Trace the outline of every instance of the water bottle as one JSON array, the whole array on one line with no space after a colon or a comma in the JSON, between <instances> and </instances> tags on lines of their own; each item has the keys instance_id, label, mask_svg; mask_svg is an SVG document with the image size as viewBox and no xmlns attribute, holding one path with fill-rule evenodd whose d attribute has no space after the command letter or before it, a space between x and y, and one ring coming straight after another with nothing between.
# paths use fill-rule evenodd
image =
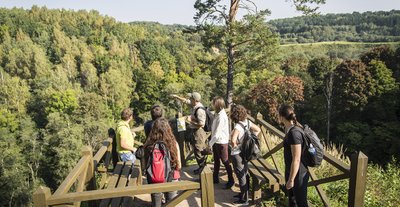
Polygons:
<instances>
[{"instance_id":1,"label":"water bottle","mask_svg":"<svg viewBox=\"0 0 400 207\"><path fill-rule=\"evenodd\" d=\"M309 153L313 155L317 154L316 153L316 151L313 145L311 143L308 149Z\"/></svg>"}]
</instances>

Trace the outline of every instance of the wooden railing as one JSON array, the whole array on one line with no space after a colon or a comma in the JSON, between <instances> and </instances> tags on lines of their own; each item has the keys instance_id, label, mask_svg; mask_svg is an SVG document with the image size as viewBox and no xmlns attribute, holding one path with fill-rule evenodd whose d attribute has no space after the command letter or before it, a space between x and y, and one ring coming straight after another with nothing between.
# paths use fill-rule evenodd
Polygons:
<instances>
[{"instance_id":1,"label":"wooden railing","mask_svg":"<svg viewBox=\"0 0 400 207\"><path fill-rule=\"evenodd\" d=\"M101 173L100 183L105 181L111 163L112 139L109 138L103 142L103 146L98 150L95 156L92 156L92 151L90 147L84 147L82 150L82 157L73 169L54 193L52 194L49 188L41 186L37 189L33 195L34 207L44 207L56 205L71 206L79 206L82 201L92 201L89 206L97 206L99 200L121 197L131 197L136 195L175 191L181 191L179 195L164 205L170 207L175 206L195 192L201 190L201 202L202 206L214 206L214 193L212 172L207 166L200 175L200 182L186 181L147 185L129 186L117 188L105 189L96 189L97 184L94 178L96 173ZM134 131L140 131L144 127L134 129ZM75 189L71 188L75 183ZM138 179L141 179L141 172L140 175ZM141 180L137 182L141 183Z\"/></svg>"},{"instance_id":2,"label":"wooden railing","mask_svg":"<svg viewBox=\"0 0 400 207\"><path fill-rule=\"evenodd\" d=\"M366 178L368 157L361 152L353 154L350 159L350 166L325 151L324 156L324 160L339 170L341 174L323 178L317 178L313 168L308 168L311 179L308 184L309 187L314 186L316 189L325 207L326 206L330 206L328 197L320 185L345 179L349 179L348 200L348 207L359 207L363 206L366 183ZM250 116L247 117L253 122L257 124L261 129L260 138L262 138L266 145L267 151L263 156L264 159L271 158L274 166L275 170L284 175L279 168L279 164L275 155L276 152L283 148L283 141L273 147L270 139L268 141L268 132L278 137L283 140L285 136L285 134L270 124L263 120L262 115L258 114L257 119Z\"/></svg>"},{"instance_id":3,"label":"wooden railing","mask_svg":"<svg viewBox=\"0 0 400 207\"><path fill-rule=\"evenodd\" d=\"M96 190L95 176L96 172L101 174L101 178L100 182L104 182L105 177L110 166L111 161L112 139L110 138L103 142L103 146L97 151L96 156L92 156L92 151L90 147L84 147L82 150L82 156L75 167L69 174L56 191L52 195L49 188L40 186L33 195L34 207L41 207L55 205L68 205L79 206L81 201L91 201L126 196L132 196L152 193L174 191L178 190L182 191L178 196L165 205L168 206L174 206L189 196L197 190L201 190L201 200L202 206L214 206L214 192L212 174L211 170L207 166L200 175L200 182L185 181L170 183L156 184L136 186L131 186L120 188ZM327 183L345 179L349 179L348 202L348 206L353 207L363 206L366 181L366 173L368 158L361 152L352 155L350 166L326 152L323 159L339 170L341 174L318 179L313 168L309 168L311 180L308 185L310 187L314 185L325 207L330 206L328 197L320 185ZM284 176L280 169L276 154L283 146L283 141L273 146L268 134L272 134L283 140L285 136L283 132L277 129L268 123L260 115L255 118L248 116L250 120L260 126L262 130L259 136L265 143L267 150L263 157L265 159L272 158L274 170ZM181 150L182 162L188 157L185 148L185 132L178 132L176 135ZM133 130L137 132L144 129L140 127ZM70 192L75 183L74 192ZM96 205L96 201L91 204ZM101 165L98 164L102 161Z\"/></svg>"}]
</instances>

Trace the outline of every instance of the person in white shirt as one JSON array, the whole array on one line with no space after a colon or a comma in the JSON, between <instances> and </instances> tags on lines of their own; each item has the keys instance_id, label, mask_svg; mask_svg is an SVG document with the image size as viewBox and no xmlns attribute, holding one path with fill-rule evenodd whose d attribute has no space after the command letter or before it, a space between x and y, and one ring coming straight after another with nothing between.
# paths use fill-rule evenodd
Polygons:
<instances>
[{"instance_id":1,"label":"person in white shirt","mask_svg":"<svg viewBox=\"0 0 400 207\"><path fill-rule=\"evenodd\" d=\"M236 175L239 181L240 191L239 195L235 196L239 199L233 203L235 204L248 205L249 178L248 171L248 163L243 158L240 153L241 144L242 144L244 136L244 128L250 129L253 134L258 135L261 130L259 127L247 119L247 110L241 105L237 105L232 107L231 114L231 118L234 123L236 123L234 128L231 133L231 138L230 142L232 149L231 155L233 167Z\"/></svg>"},{"instance_id":2,"label":"person in white shirt","mask_svg":"<svg viewBox=\"0 0 400 207\"><path fill-rule=\"evenodd\" d=\"M221 160L227 172L228 177L228 181L225 186L225 189L230 189L234 185L233 172L229 160L228 146L229 142L229 122L228 117L225 111L225 100L221 97L218 96L213 98L213 107L215 111L214 119L212 125L212 131L211 138L209 142L209 146L213 149L214 163L214 167L213 178L214 184L219 183L219 178L220 160Z\"/></svg>"}]
</instances>

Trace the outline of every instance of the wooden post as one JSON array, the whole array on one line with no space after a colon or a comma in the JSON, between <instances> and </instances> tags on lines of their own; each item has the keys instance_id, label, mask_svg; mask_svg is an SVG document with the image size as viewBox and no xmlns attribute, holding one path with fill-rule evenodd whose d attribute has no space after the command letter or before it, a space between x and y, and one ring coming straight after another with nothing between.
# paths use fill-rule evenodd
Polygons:
<instances>
[{"instance_id":1,"label":"wooden post","mask_svg":"<svg viewBox=\"0 0 400 207\"><path fill-rule=\"evenodd\" d=\"M215 203L214 194L214 188L212 172L208 166L205 166L205 167L201 173L200 175L201 197L201 201L202 207L214 207Z\"/></svg>"},{"instance_id":2,"label":"wooden post","mask_svg":"<svg viewBox=\"0 0 400 207\"><path fill-rule=\"evenodd\" d=\"M364 197L366 186L366 177L367 171L368 157L364 154L361 152L357 152L359 153L355 153L351 156L350 179L349 185L348 202L348 206L351 207L362 207L364 204Z\"/></svg>"},{"instance_id":3,"label":"wooden post","mask_svg":"<svg viewBox=\"0 0 400 207\"><path fill-rule=\"evenodd\" d=\"M262 195L262 191L260 183L261 182L256 176L252 176L252 200L254 205L257 205L260 201Z\"/></svg>"},{"instance_id":4,"label":"wooden post","mask_svg":"<svg viewBox=\"0 0 400 207\"><path fill-rule=\"evenodd\" d=\"M89 165L88 168L87 172L86 181L87 182L93 178L94 174L94 165L92 149L90 146L84 146L81 151L81 155L84 156L89 156L90 158L90 160L88 164Z\"/></svg>"},{"instance_id":5,"label":"wooden post","mask_svg":"<svg viewBox=\"0 0 400 207\"><path fill-rule=\"evenodd\" d=\"M258 112L256 117L256 121L261 120L263 120L263 117L261 113L259 112ZM256 122L255 124L257 124Z\"/></svg>"},{"instance_id":6,"label":"wooden post","mask_svg":"<svg viewBox=\"0 0 400 207\"><path fill-rule=\"evenodd\" d=\"M88 183L87 189L90 190L96 190L97 188L96 181L94 173L95 172L95 168L97 165L97 161L96 163L93 159L93 155L92 148L89 146L84 146L81 151L82 156L90 156L90 160L88 164L87 171L82 173L87 173L86 176L81 176L85 178L85 180L80 180L79 178L79 182L84 182ZM96 206L96 201L89 201L89 206L94 207L92 206ZM76 201L75 206L79 206L81 202L77 202Z\"/></svg>"},{"instance_id":7,"label":"wooden post","mask_svg":"<svg viewBox=\"0 0 400 207\"><path fill-rule=\"evenodd\" d=\"M49 188L42 186L40 186L35 192L33 195L33 199L34 207L47 207L47 199L51 196L51 192Z\"/></svg>"}]
</instances>

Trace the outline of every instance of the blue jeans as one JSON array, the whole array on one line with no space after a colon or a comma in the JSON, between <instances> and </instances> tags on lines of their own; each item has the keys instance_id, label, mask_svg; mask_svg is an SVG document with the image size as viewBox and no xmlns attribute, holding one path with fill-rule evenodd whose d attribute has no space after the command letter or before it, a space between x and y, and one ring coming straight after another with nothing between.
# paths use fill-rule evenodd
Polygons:
<instances>
[{"instance_id":1,"label":"blue jeans","mask_svg":"<svg viewBox=\"0 0 400 207\"><path fill-rule=\"evenodd\" d=\"M121 161L125 162L128 161L132 161L132 166L136 159L135 155L131 152L127 152L129 153L119 153L119 154Z\"/></svg>"}]
</instances>

